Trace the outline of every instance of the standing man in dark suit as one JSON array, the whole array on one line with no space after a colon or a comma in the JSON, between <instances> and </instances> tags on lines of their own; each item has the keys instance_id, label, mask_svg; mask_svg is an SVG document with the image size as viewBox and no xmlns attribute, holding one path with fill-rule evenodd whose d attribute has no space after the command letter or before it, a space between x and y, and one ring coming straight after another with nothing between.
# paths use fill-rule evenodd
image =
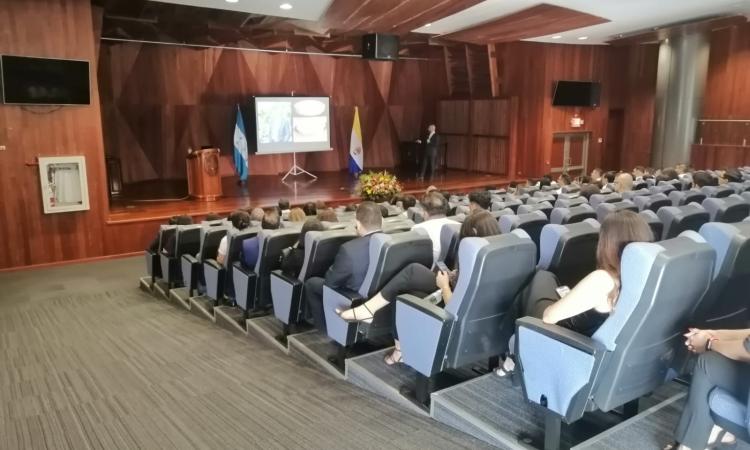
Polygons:
<instances>
[{"instance_id":1,"label":"standing man in dark suit","mask_svg":"<svg viewBox=\"0 0 750 450\"><path fill-rule=\"evenodd\" d=\"M325 285L331 288L357 291L363 282L369 266L369 249L371 235L382 232L382 214L379 206L372 202L363 202L356 211L356 227L359 237L342 245L338 252L333 264L328 270L324 278L314 277L307 280L304 287L306 302L317 329L326 333L326 327L323 303L323 286Z\"/></svg>"},{"instance_id":2,"label":"standing man in dark suit","mask_svg":"<svg viewBox=\"0 0 750 450\"><path fill-rule=\"evenodd\" d=\"M438 154L440 143L440 137L436 132L436 127L434 124L430 124L427 130L427 134L424 140L418 139L417 144L423 144L423 152L421 169L419 179L421 181L425 179L428 163L430 166L430 179L434 178L435 173L438 160Z\"/></svg>"}]
</instances>

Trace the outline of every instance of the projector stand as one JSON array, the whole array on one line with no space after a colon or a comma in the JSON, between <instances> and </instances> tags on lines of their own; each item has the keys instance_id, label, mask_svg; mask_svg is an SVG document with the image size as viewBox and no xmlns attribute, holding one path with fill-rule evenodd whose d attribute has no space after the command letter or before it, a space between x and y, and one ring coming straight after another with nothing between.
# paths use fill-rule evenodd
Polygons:
<instances>
[{"instance_id":1,"label":"projector stand","mask_svg":"<svg viewBox=\"0 0 750 450\"><path fill-rule=\"evenodd\" d=\"M285 175L282 179L282 182L284 182L288 176L296 176L304 174L308 175L314 179L317 180L318 177L305 170L297 165L296 157L296 153L293 153L293 165Z\"/></svg>"}]
</instances>

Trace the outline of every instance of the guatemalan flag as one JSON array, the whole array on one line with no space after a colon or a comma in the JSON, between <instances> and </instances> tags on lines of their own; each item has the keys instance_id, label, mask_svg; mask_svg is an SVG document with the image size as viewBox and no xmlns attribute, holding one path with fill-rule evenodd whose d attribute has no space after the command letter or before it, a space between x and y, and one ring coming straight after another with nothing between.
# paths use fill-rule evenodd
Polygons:
<instances>
[{"instance_id":1,"label":"guatemalan flag","mask_svg":"<svg viewBox=\"0 0 750 450\"><path fill-rule=\"evenodd\" d=\"M362 135L358 111L358 107L355 106L355 110L350 143L349 172L353 174L360 174L363 170L363 158Z\"/></svg>"},{"instance_id":2,"label":"guatemalan flag","mask_svg":"<svg viewBox=\"0 0 750 450\"><path fill-rule=\"evenodd\" d=\"M236 171L242 182L246 181L248 177L248 147L245 130L244 123L239 105L237 107L236 122L233 141L234 155L234 163Z\"/></svg>"}]
</instances>

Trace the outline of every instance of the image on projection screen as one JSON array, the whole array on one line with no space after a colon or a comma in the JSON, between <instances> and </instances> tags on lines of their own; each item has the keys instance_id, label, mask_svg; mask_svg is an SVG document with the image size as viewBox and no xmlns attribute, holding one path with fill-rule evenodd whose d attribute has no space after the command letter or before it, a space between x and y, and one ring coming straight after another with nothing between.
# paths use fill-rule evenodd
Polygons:
<instances>
[{"instance_id":1,"label":"image on projection screen","mask_svg":"<svg viewBox=\"0 0 750 450\"><path fill-rule=\"evenodd\" d=\"M274 153L310 152L331 150L330 139L329 97L257 97L255 101L257 136L257 148L259 154Z\"/></svg>"}]
</instances>

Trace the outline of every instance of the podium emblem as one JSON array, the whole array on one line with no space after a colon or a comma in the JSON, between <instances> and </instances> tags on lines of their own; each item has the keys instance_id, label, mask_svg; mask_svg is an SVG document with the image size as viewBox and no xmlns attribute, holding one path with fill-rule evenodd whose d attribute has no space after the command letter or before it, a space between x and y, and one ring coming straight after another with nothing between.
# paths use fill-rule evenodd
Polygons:
<instances>
[{"instance_id":1,"label":"podium emblem","mask_svg":"<svg viewBox=\"0 0 750 450\"><path fill-rule=\"evenodd\" d=\"M219 159L217 154L210 154L206 159L204 169L208 175L213 176L217 175L219 170Z\"/></svg>"}]
</instances>

